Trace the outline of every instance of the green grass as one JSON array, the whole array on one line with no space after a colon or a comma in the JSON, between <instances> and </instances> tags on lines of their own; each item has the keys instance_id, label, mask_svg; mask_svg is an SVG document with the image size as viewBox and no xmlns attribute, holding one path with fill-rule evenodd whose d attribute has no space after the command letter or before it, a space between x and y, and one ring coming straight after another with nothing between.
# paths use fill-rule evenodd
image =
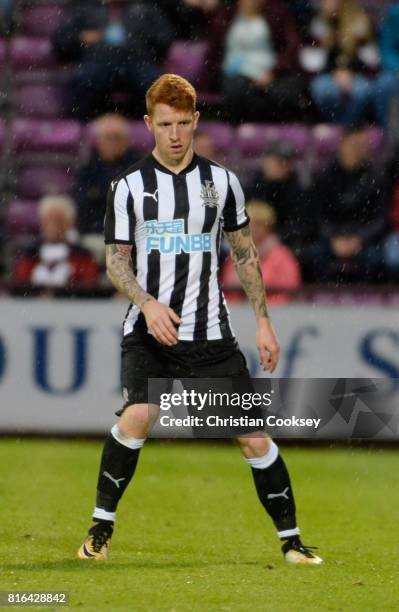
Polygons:
<instances>
[{"instance_id":1,"label":"green grass","mask_svg":"<svg viewBox=\"0 0 399 612\"><path fill-rule=\"evenodd\" d=\"M382 611L399 609L399 566L398 562L399 476L397 452L391 450L309 449L288 448L284 452L295 486L299 520L305 543L318 545L325 562L323 567L292 567L284 563L272 525L257 500L249 470L234 447L226 445L151 443L144 448L134 481L121 503L109 561L104 563L75 561L76 550L86 532L91 511L101 443L83 441L9 440L0 442L1 475L0 480L1 523L0 554L0 590L69 591L70 605L84 610L169 611L224 611L359 610Z\"/></svg>"}]
</instances>

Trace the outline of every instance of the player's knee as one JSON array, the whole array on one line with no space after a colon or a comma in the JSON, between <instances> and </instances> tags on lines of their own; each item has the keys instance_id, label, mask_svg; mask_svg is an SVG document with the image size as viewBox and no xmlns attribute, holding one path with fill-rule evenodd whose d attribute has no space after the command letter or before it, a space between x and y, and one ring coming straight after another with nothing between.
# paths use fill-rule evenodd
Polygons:
<instances>
[{"instance_id":1,"label":"player's knee","mask_svg":"<svg viewBox=\"0 0 399 612\"><path fill-rule=\"evenodd\" d=\"M244 437L237 439L241 450L245 457L262 457L266 455L269 451L271 447L272 443L271 438L264 436L266 437Z\"/></svg>"},{"instance_id":2,"label":"player's knee","mask_svg":"<svg viewBox=\"0 0 399 612\"><path fill-rule=\"evenodd\" d=\"M159 410L154 406L146 404L135 404L127 407L121 416L118 425L120 430L123 434L141 438L147 437L153 425L157 418Z\"/></svg>"}]
</instances>

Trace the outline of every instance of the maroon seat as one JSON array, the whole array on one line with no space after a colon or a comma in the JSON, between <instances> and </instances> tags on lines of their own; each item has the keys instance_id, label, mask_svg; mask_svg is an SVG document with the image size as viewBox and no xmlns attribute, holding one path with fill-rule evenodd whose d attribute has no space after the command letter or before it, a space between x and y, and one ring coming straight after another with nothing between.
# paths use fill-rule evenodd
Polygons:
<instances>
[{"instance_id":1,"label":"maroon seat","mask_svg":"<svg viewBox=\"0 0 399 612\"><path fill-rule=\"evenodd\" d=\"M14 152L30 152L30 151L43 153L52 152L58 152L74 154L79 150L81 141L82 129L79 122L71 120L43 121L32 119L15 119L12 125L12 140Z\"/></svg>"},{"instance_id":2,"label":"maroon seat","mask_svg":"<svg viewBox=\"0 0 399 612\"><path fill-rule=\"evenodd\" d=\"M233 149L235 134L234 130L230 124L214 121L200 121L198 128L200 132L204 132L210 135L214 141L216 150L221 152L228 153Z\"/></svg>"},{"instance_id":3,"label":"maroon seat","mask_svg":"<svg viewBox=\"0 0 399 612\"><path fill-rule=\"evenodd\" d=\"M316 163L321 159L331 157L335 155L341 139L343 130L342 126L323 124L313 127L312 142L313 153ZM380 152L384 143L384 133L382 129L377 127L372 127L367 130L370 151L373 156L378 155Z\"/></svg>"},{"instance_id":4,"label":"maroon seat","mask_svg":"<svg viewBox=\"0 0 399 612\"><path fill-rule=\"evenodd\" d=\"M52 166L45 165L43 166L27 166L20 169L17 174L15 190L17 194L20 198L33 200L41 198L45 195L52 194L67 193L71 191L73 184L73 176L70 168L63 166Z\"/></svg>"},{"instance_id":5,"label":"maroon seat","mask_svg":"<svg viewBox=\"0 0 399 612\"><path fill-rule=\"evenodd\" d=\"M12 236L22 234L34 234L38 233L39 229L37 202L30 200L14 200L8 208L6 220L8 231Z\"/></svg>"},{"instance_id":6,"label":"maroon seat","mask_svg":"<svg viewBox=\"0 0 399 612\"><path fill-rule=\"evenodd\" d=\"M24 8L21 19L22 31L29 36L42 36L51 37L59 25L64 13L64 7L56 2L46 4L38 4L29 6Z\"/></svg>"},{"instance_id":7,"label":"maroon seat","mask_svg":"<svg viewBox=\"0 0 399 612\"><path fill-rule=\"evenodd\" d=\"M36 84L20 85L15 93L14 98L14 106L16 114L28 117L35 117L48 118L62 116L64 95L64 88L60 86Z\"/></svg>"},{"instance_id":8,"label":"maroon seat","mask_svg":"<svg viewBox=\"0 0 399 612\"><path fill-rule=\"evenodd\" d=\"M312 138L312 147L316 159L328 157L334 154L339 144L342 133L342 127L337 125L325 124L321 124L313 127Z\"/></svg>"},{"instance_id":9,"label":"maroon seat","mask_svg":"<svg viewBox=\"0 0 399 612\"><path fill-rule=\"evenodd\" d=\"M262 154L266 146L272 142L281 140L289 142L294 148L296 156L300 157L306 154L310 145L310 139L309 130L303 125L292 124L288 125L266 124L246 123L238 127L236 133L236 143L242 155L255 157Z\"/></svg>"},{"instance_id":10,"label":"maroon seat","mask_svg":"<svg viewBox=\"0 0 399 612\"><path fill-rule=\"evenodd\" d=\"M10 44L10 57L13 67L17 69L27 69L47 67L54 67L56 63L52 50L51 41L47 38L15 37Z\"/></svg>"},{"instance_id":11,"label":"maroon seat","mask_svg":"<svg viewBox=\"0 0 399 612\"><path fill-rule=\"evenodd\" d=\"M195 82L202 74L206 54L208 45L206 41L200 41L192 42L184 40L177 40L170 47L165 64L165 71L171 73L177 74Z\"/></svg>"},{"instance_id":12,"label":"maroon seat","mask_svg":"<svg viewBox=\"0 0 399 612\"><path fill-rule=\"evenodd\" d=\"M154 146L154 139L152 134L148 130L146 126L143 121L130 121L130 135L132 146L138 150L145 152L151 151Z\"/></svg>"}]
</instances>

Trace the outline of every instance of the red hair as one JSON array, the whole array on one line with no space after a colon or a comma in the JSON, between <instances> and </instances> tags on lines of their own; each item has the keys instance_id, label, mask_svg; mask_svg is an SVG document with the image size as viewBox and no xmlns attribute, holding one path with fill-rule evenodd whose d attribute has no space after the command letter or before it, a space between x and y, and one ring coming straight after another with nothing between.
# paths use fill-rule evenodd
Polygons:
<instances>
[{"instance_id":1,"label":"red hair","mask_svg":"<svg viewBox=\"0 0 399 612\"><path fill-rule=\"evenodd\" d=\"M156 104L159 103L165 104L179 111L190 111L194 113L196 109L196 92L193 86L185 79L179 75L171 74L165 74L160 77L151 85L146 94L146 106L148 115L152 116Z\"/></svg>"}]
</instances>

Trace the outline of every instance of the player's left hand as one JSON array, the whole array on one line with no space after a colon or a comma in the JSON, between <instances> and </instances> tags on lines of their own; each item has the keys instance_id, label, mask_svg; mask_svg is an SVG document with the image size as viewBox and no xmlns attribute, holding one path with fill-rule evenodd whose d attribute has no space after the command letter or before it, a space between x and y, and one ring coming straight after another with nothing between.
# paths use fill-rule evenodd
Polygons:
<instances>
[{"instance_id":1,"label":"player's left hand","mask_svg":"<svg viewBox=\"0 0 399 612\"><path fill-rule=\"evenodd\" d=\"M271 323L270 319L263 317L258 320L256 336L256 342L261 364L265 371L273 372L277 366L280 352L280 346L275 332Z\"/></svg>"}]
</instances>

